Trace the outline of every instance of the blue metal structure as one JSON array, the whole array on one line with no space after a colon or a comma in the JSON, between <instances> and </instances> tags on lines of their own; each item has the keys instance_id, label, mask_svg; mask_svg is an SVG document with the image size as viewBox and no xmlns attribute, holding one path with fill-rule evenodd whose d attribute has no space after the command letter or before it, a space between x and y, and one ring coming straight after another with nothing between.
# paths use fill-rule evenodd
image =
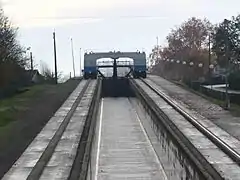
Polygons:
<instances>
[{"instance_id":1,"label":"blue metal structure","mask_svg":"<svg viewBox=\"0 0 240 180\"><path fill-rule=\"evenodd\" d=\"M116 72L116 67L123 67L125 66L121 65L120 66L116 64L116 60L119 58L129 58L133 59L134 64L131 67L129 65L124 67L130 67L131 69L133 77L136 78L141 77L146 78L146 56L145 52L123 52L117 51L119 52L105 52L95 53L91 52L89 53L85 53L84 58L84 77L85 79L92 78L94 79L97 78L98 71L97 60L103 58L112 58L114 61L115 62L113 66Z\"/></svg>"}]
</instances>

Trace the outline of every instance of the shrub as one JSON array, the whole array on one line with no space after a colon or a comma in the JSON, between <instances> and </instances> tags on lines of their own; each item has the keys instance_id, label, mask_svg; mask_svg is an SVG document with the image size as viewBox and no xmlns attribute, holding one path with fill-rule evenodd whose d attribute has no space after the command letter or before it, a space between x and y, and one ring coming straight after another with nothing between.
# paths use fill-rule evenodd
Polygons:
<instances>
[{"instance_id":1,"label":"shrub","mask_svg":"<svg viewBox=\"0 0 240 180\"><path fill-rule=\"evenodd\" d=\"M231 72L228 78L229 82L229 85L230 89L239 90L240 90L240 70L236 71L232 73Z\"/></svg>"}]
</instances>

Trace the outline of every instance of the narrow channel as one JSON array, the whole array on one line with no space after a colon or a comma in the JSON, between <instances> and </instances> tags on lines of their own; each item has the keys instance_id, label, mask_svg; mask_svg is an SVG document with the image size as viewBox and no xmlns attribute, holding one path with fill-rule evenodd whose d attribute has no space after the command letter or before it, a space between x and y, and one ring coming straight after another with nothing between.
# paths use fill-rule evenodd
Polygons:
<instances>
[{"instance_id":1,"label":"narrow channel","mask_svg":"<svg viewBox=\"0 0 240 180\"><path fill-rule=\"evenodd\" d=\"M89 168L88 179L91 180L126 179L136 179L167 180L190 179L195 180L202 179L197 172L191 165L184 155L171 138L162 127L155 125L139 101L135 97L127 98L114 98L106 97L102 99L99 111L99 115L94 142L92 150L91 161Z\"/></svg>"}]
</instances>

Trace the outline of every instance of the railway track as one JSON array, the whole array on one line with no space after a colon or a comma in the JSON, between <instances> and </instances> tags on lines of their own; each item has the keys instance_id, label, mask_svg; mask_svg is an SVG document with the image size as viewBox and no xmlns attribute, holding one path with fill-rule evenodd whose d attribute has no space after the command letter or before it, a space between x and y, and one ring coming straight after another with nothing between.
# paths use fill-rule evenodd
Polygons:
<instances>
[{"instance_id":1,"label":"railway track","mask_svg":"<svg viewBox=\"0 0 240 180\"><path fill-rule=\"evenodd\" d=\"M157 85L149 79L141 79L139 80L132 80L131 83L136 92L138 90L139 97L143 99L150 107L152 112L155 112L160 119L161 123L163 123L168 132L172 134L175 139L179 142L179 146L188 154L189 158L196 166L202 174L206 179L239 179L240 165L240 155L237 151L238 147L233 147L220 138L209 129L217 129L217 127L209 128L199 122L197 118L193 116L189 113L175 101L173 99L157 88ZM197 138L199 136L204 142L201 144L199 143ZM171 113L176 115L174 117L179 117L179 121L175 118L171 118ZM234 139L235 142L239 143L238 141ZM195 140L193 137L197 135ZM209 153L206 151L209 150ZM217 155L219 156L217 159Z\"/></svg>"},{"instance_id":2,"label":"railway track","mask_svg":"<svg viewBox=\"0 0 240 180\"><path fill-rule=\"evenodd\" d=\"M96 103L98 98L100 98L98 85L100 81L94 80L82 80L78 86L68 99L49 121L47 124L32 142L21 156L3 178L3 180L22 180L51 179L79 179L81 170L85 164L83 162L85 158L84 154L89 145L87 142L91 128L91 119L97 108Z\"/></svg>"},{"instance_id":3,"label":"railway track","mask_svg":"<svg viewBox=\"0 0 240 180\"><path fill-rule=\"evenodd\" d=\"M183 116L195 127L207 137L222 150L235 162L240 166L240 154L226 143L209 130L199 122L196 118L192 116L183 109L175 102L169 97L167 96L162 92L153 87L144 80L142 79L143 82L156 93L167 102L177 111Z\"/></svg>"},{"instance_id":4,"label":"railway track","mask_svg":"<svg viewBox=\"0 0 240 180\"><path fill-rule=\"evenodd\" d=\"M94 172L89 165L89 161L91 167L92 145L94 140L95 128L97 123L102 85L102 80L82 80L75 90L42 130L8 172L4 175L3 180L26 180L47 179L84 180L88 177L88 173ZM212 131L216 130L220 133L225 134L210 123L202 122L161 90L155 83L148 79L131 79L130 84L139 100L136 101L136 107L138 101L149 113L156 128L160 123L163 128L157 132L162 133L165 139L158 142L163 148L168 142L168 152L171 147L171 153L175 154L171 160L172 167L183 168L185 173L175 177L187 178L192 179L208 179L212 180L225 179L239 179L240 175L240 156L238 152L240 148L240 142L232 139L228 136L223 139ZM97 156L103 163L96 163L96 172L95 179L103 179L107 175L117 175L111 177L119 177L130 170L126 164L128 161L130 165L138 160L137 164L142 164L141 168L136 167L131 169L137 172L135 177L139 176L138 170L146 171L144 175L149 176L148 169L152 168L155 173L157 168L152 167L154 161L156 166L165 175L163 179L171 179L171 174L164 167L164 160L159 157L158 150L155 150L156 139L150 142L156 136L149 136L145 130L146 121L142 124L138 116L133 113L133 108L128 100L105 99L107 107L103 106L103 99L100 120L102 123L103 132L99 131L99 139L97 144L99 152ZM144 163L140 163L144 159L152 160L150 164L143 166ZM109 153L113 161L103 161ZM112 168L108 168L115 164L120 165L120 169ZM132 152L135 146L135 151L144 152L137 154ZM171 139L169 140L163 131L166 131ZM146 112L140 110L143 115L143 120ZM180 159L179 164L174 161L178 158ZM108 173L106 174L102 169L107 169ZM156 179L161 175L154 174ZM179 154L178 148L183 152ZM170 141L176 143L173 146ZM128 154L122 153L128 150ZM118 138L120 143L116 143ZM143 145L140 149L138 145ZM180 156L184 153L184 158ZM179 169L175 169L179 174ZM126 159L123 162L121 158ZM139 156L144 154L147 156ZM185 154L188 159L186 161ZM119 162L115 161L119 158ZM189 165L193 167L185 167ZM129 109L132 109L131 114Z\"/></svg>"}]
</instances>

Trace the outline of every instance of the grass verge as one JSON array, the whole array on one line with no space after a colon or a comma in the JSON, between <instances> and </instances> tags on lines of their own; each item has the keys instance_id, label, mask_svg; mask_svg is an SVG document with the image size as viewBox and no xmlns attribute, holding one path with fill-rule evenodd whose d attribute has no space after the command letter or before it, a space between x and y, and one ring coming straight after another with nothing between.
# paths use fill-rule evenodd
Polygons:
<instances>
[{"instance_id":1,"label":"grass verge","mask_svg":"<svg viewBox=\"0 0 240 180\"><path fill-rule=\"evenodd\" d=\"M0 114L0 120L2 125L0 128L0 180L8 170L20 156L32 141L58 109L64 102L77 86L79 83L81 81L72 79L62 84L54 85L41 85L32 87L27 91L10 98L5 99L0 102L1 113Z\"/></svg>"},{"instance_id":2,"label":"grass verge","mask_svg":"<svg viewBox=\"0 0 240 180\"><path fill-rule=\"evenodd\" d=\"M55 85L50 85L45 84L41 85L37 85L27 88L26 91L20 94L16 94L16 95L6 99L0 100L0 127L2 127L13 121L15 121L17 118L18 114L27 111L31 106L31 102L37 99L42 94L49 90L53 90L57 88L56 87ZM61 86L60 84L56 86Z\"/></svg>"}]
</instances>

